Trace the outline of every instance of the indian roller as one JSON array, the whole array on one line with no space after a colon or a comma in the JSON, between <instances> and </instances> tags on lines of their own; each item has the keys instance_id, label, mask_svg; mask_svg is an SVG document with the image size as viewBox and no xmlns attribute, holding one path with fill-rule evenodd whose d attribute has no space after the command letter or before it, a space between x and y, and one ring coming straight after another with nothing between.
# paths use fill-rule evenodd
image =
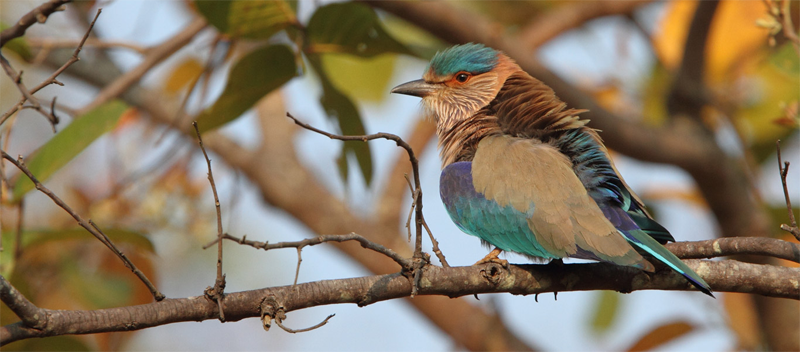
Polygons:
<instances>
[{"instance_id":1,"label":"indian roller","mask_svg":"<svg viewBox=\"0 0 800 352\"><path fill-rule=\"evenodd\" d=\"M480 262L504 262L497 257L503 251L515 252L539 260L556 260L567 257L597 260L652 272L656 269L649 260L655 259L683 276L699 290L713 297L709 284L661 244L675 240L670 233L652 218L637 195L630 189L618 172L596 130L586 126L588 121L578 117L584 110L569 108L555 94L553 90L521 69L513 60L503 53L480 44L469 43L455 46L439 52L433 57L422 78L395 87L391 92L419 97L426 112L435 121L443 170L440 177L440 195L450 217L460 230L496 248Z\"/></svg>"}]
</instances>

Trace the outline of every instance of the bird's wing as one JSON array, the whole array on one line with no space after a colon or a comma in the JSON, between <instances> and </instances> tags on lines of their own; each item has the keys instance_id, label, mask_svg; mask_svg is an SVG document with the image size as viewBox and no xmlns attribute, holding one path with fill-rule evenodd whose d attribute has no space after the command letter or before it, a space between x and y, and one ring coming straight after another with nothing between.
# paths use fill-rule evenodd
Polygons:
<instances>
[{"instance_id":1,"label":"bird's wing","mask_svg":"<svg viewBox=\"0 0 800 352\"><path fill-rule=\"evenodd\" d=\"M479 143L472 164L473 187L488 200L494 201L501 207L510 207L527 216L527 224L538 243L548 252L558 257L574 256L579 250L588 251L602 260L618 264L652 269L652 265L643 259L608 220L573 171L569 159L552 146L530 139L517 138L505 135L487 136Z\"/></svg>"}]
</instances>

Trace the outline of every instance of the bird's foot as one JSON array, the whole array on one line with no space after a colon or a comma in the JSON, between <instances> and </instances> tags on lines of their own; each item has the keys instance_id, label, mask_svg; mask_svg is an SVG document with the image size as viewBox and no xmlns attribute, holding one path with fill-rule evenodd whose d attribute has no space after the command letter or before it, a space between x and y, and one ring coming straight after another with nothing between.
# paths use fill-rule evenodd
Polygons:
<instances>
[{"instance_id":1,"label":"bird's foot","mask_svg":"<svg viewBox=\"0 0 800 352\"><path fill-rule=\"evenodd\" d=\"M508 261L503 259L497 258L502 251L502 250L498 248L495 249L485 256L485 257L472 265L477 265L489 263L495 263L501 265L503 268L508 269L509 265Z\"/></svg>"}]
</instances>

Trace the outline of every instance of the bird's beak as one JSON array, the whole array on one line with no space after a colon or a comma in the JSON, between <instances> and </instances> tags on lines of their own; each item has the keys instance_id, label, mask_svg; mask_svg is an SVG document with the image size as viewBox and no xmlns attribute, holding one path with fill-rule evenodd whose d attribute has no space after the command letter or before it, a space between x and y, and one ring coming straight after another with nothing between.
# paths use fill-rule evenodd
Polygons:
<instances>
[{"instance_id":1,"label":"bird's beak","mask_svg":"<svg viewBox=\"0 0 800 352\"><path fill-rule=\"evenodd\" d=\"M414 96L420 97L422 98L434 92L437 86L427 83L421 79L408 82L397 86L392 89L390 93L395 93Z\"/></svg>"}]
</instances>

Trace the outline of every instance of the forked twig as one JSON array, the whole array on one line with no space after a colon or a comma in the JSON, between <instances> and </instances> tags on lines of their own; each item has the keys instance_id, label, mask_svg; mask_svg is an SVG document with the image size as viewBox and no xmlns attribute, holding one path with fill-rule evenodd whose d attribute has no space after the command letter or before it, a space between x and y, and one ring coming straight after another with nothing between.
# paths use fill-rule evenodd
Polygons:
<instances>
[{"instance_id":1,"label":"forked twig","mask_svg":"<svg viewBox=\"0 0 800 352\"><path fill-rule=\"evenodd\" d=\"M217 240L218 246L217 273L214 287L208 287L205 291L206 295L218 304L220 314L219 318L221 322L225 322L225 319L222 302L224 298L225 276L222 272L223 246L222 242L223 232L221 216L221 207L215 183L211 166L211 162L204 147L201 135L198 128L197 122L193 121L193 126L197 136L199 145L207 162L208 172L207 176L211 186L215 202L217 221L217 227L218 233Z\"/></svg>"},{"instance_id":2,"label":"forked twig","mask_svg":"<svg viewBox=\"0 0 800 352\"><path fill-rule=\"evenodd\" d=\"M422 230L424 221L424 217L422 211L423 204L422 199L422 193L420 182L418 162L412 149L408 143L398 136L390 133L377 133L368 135L348 136L336 135L316 128L298 120L288 112L286 116L291 119L299 126L309 130L323 135L333 139L345 141L367 141L377 139L385 139L394 141L400 147L405 148L412 166L412 170L414 177L414 186L412 189L412 196L414 197L415 225L415 246L413 258L416 264L411 267L414 275L414 283L411 295L412 297L416 295L418 291L418 284L421 278L421 268L429 262L429 257L422 252ZM444 256L442 255L439 260L443 260Z\"/></svg>"}]
</instances>

